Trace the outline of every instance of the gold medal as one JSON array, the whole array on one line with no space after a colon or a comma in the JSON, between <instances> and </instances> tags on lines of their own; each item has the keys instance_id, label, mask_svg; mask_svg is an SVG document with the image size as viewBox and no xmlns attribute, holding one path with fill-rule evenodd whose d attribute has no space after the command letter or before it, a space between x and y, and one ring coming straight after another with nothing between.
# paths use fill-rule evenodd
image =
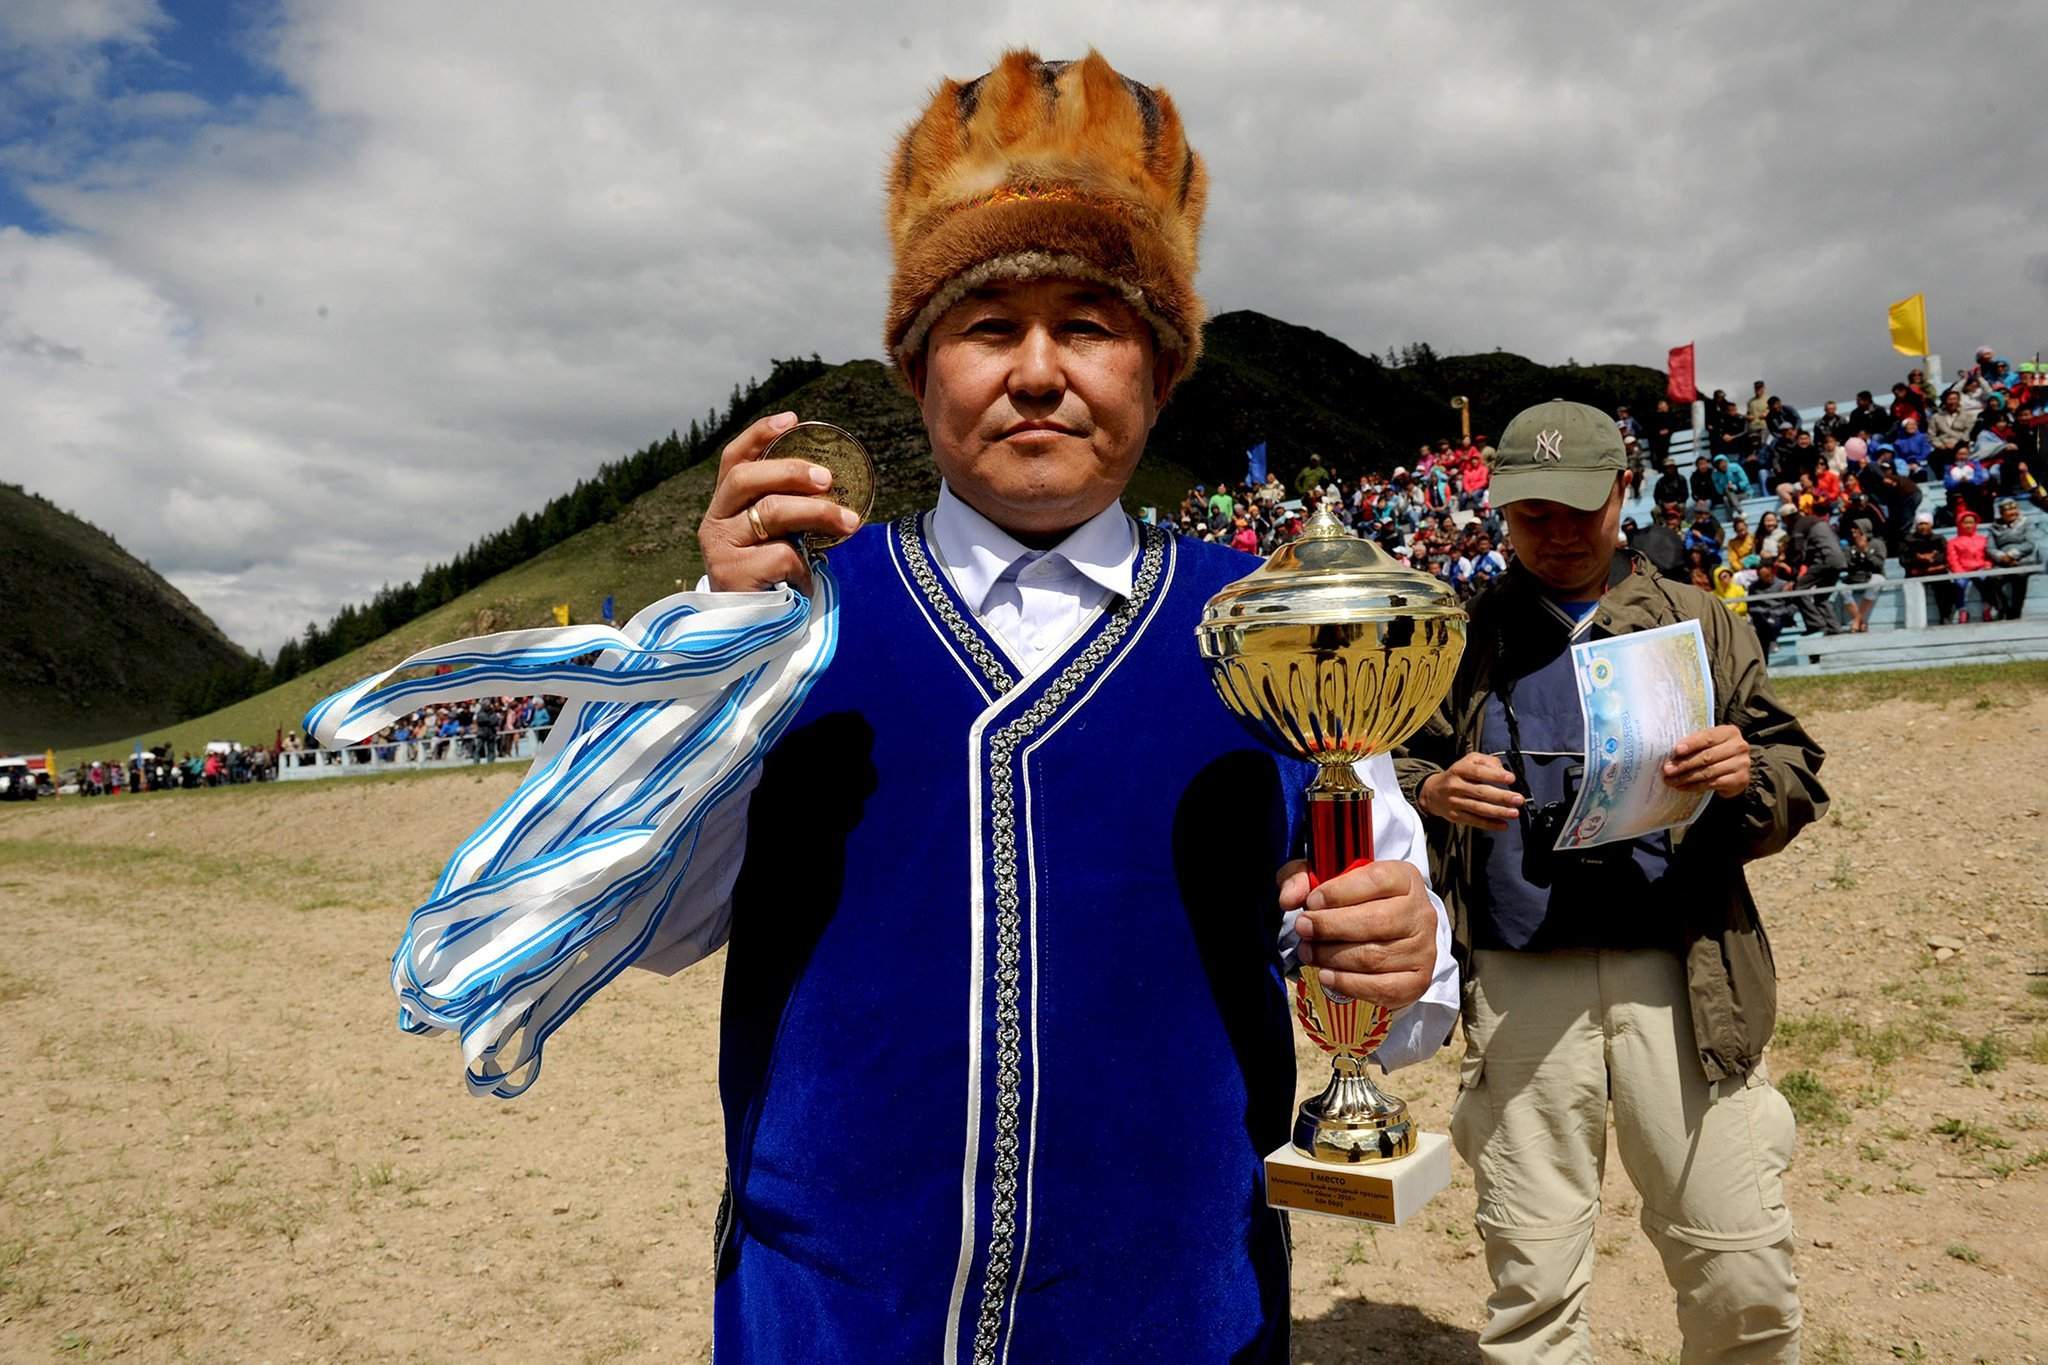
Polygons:
<instances>
[{"instance_id":1,"label":"gold medal","mask_svg":"<svg viewBox=\"0 0 2048 1365\"><path fill-rule=\"evenodd\" d=\"M833 477L831 488L820 495L854 512L865 523L874 500L875 472L871 457L857 438L837 426L819 421L804 421L781 434L756 458L801 459L827 469ZM815 553L841 543L847 536L810 532L802 537L808 550Z\"/></svg>"}]
</instances>

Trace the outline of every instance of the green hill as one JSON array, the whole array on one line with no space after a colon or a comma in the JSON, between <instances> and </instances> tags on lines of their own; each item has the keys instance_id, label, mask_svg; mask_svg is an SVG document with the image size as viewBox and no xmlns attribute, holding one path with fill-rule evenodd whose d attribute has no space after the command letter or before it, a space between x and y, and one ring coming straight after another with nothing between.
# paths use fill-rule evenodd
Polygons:
<instances>
[{"instance_id":1,"label":"green hill","mask_svg":"<svg viewBox=\"0 0 2048 1365\"><path fill-rule=\"evenodd\" d=\"M1218 315L1207 327L1205 356L1164 412L1125 502L1173 511L1191 483L1243 477L1245 449L1265 439L1271 467L1287 479L1313 452L1346 473L1410 462L1418 443L1457 432L1453 394L1469 397L1475 430L1496 433L1520 407L1554 396L1647 411L1664 387L1663 373L1637 366L1545 366L1505 352L1439 358L1425 345L1410 347L1398 365L1360 354L1331 336L1254 312ZM620 506L615 514L570 536L461 593L379 636L253 697L195 719L92 748L103 753L126 753L137 738L186 750L218 738L269 743L280 729L293 729L314 700L431 643L483 632L549 624L552 604L568 602L575 620L596 620L603 596L614 595L620 618L701 575L694 531L713 482L716 442L706 439L700 461ZM878 518L932 502L937 483L917 409L880 361L862 360L825 368L814 360L779 364L766 389L735 390L732 408L706 418L705 433L731 431L767 411L791 408L804 417L835 422L860 435L879 465ZM136 708L134 722L176 711ZM90 755L83 747L64 750L64 762ZM519 560L523 547L488 564Z\"/></svg>"},{"instance_id":2,"label":"green hill","mask_svg":"<svg viewBox=\"0 0 2048 1365\"><path fill-rule=\"evenodd\" d=\"M1193 469L1207 479L1244 477L1243 453L1262 439L1268 443L1268 466L1287 480L1316 453L1343 473L1412 463L1419 443L1457 434L1458 420L1448 401L1456 394L1470 399L1473 431L1497 435L1516 411L1556 396L1611 409L1621 403L1647 414L1665 388L1664 372L1634 365L1545 366L1506 351L1439 358L1425 345L1413 347L1407 364L1390 366L1318 331L1247 310L1220 314L1206 326L1204 357L1163 413L1150 446L1152 452Z\"/></svg>"},{"instance_id":3,"label":"green hill","mask_svg":"<svg viewBox=\"0 0 2048 1365\"><path fill-rule=\"evenodd\" d=\"M18 486L0 484L0 582L6 585L5 611L0 616L0 752L109 738L174 711L180 692L218 669L245 664L249 657L179 591L103 532Z\"/></svg>"}]
</instances>

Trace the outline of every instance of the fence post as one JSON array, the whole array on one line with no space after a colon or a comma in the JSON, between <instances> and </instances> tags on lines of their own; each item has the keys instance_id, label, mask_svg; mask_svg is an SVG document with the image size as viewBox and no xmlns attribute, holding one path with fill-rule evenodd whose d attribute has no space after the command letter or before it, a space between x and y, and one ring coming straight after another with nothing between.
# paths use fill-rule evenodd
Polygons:
<instances>
[{"instance_id":1,"label":"fence post","mask_svg":"<svg viewBox=\"0 0 2048 1365\"><path fill-rule=\"evenodd\" d=\"M1901 589L1903 611L1901 628L1908 629L1926 628L1928 588L1909 578Z\"/></svg>"}]
</instances>

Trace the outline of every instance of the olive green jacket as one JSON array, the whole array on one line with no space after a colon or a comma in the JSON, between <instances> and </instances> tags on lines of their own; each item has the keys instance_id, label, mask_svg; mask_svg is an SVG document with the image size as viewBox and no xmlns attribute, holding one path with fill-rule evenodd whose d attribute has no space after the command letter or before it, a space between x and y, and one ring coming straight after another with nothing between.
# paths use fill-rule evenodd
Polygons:
<instances>
[{"instance_id":1,"label":"olive green jacket","mask_svg":"<svg viewBox=\"0 0 2048 1365\"><path fill-rule=\"evenodd\" d=\"M1758 638L1711 593L1663 580L1639 556L1618 552L1608 588L1593 613L1592 635L1618 635L1696 619L1702 628L1713 681L1718 723L1737 724L1752 747L1750 788L1738 799L1715 798L1691 827L1673 833L1673 873L1694 893L1677 905L1643 905L1642 915L1677 915L1701 1064L1709 1081L1747 1074L1761 1057L1775 1027L1776 981L1773 957L1742 869L1745 863L1777 852L1826 808L1827 796L1817 778L1824 751L1772 695ZM1472 598L1466 649L1445 704L1395 755L1401 789L1420 814L1419 785L1479 745L1486 700L1504 656L1517 676L1555 653L1566 627L1539 602L1537 582L1519 564ZM1475 858L1472 828L1424 815L1435 883L1453 919L1454 943L1469 1002L1474 973L1470 911L1483 865Z\"/></svg>"}]
</instances>

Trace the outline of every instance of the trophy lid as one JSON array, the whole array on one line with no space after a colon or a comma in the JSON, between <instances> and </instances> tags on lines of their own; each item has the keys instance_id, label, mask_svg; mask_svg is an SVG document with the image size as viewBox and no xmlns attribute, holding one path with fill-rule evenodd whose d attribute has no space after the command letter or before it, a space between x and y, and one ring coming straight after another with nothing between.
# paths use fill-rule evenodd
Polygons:
<instances>
[{"instance_id":1,"label":"trophy lid","mask_svg":"<svg viewBox=\"0 0 2048 1365\"><path fill-rule=\"evenodd\" d=\"M1326 507L1317 509L1300 536L1275 550L1263 567L1214 594L1204 609L1202 630L1269 624L1349 624L1404 617L1418 622L1440 618L1463 618L1463 610L1452 587L1430 574L1403 564L1376 544L1348 532Z\"/></svg>"}]
</instances>

